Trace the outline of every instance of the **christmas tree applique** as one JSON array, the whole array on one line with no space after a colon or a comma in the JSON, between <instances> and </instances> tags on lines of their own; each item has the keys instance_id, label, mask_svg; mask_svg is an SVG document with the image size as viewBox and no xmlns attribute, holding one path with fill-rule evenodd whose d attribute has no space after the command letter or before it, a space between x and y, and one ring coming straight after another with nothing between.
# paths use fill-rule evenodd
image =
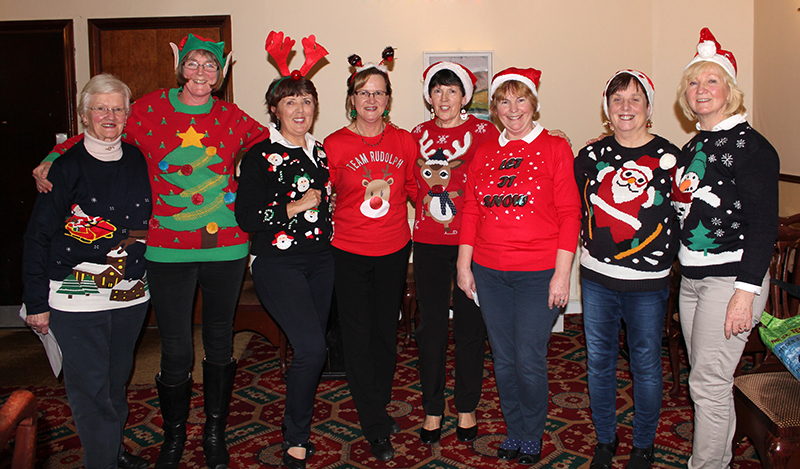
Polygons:
<instances>
[{"instance_id":1,"label":"christmas tree applique","mask_svg":"<svg viewBox=\"0 0 800 469\"><path fill-rule=\"evenodd\" d=\"M76 279L74 275L70 275L64 279L60 288L55 292L59 294L64 294L68 296L68 299L72 299L74 295L75 296L89 296L91 292L85 291L83 285ZM97 290L95 287L94 289L96 292Z\"/></svg>"},{"instance_id":2,"label":"christmas tree applique","mask_svg":"<svg viewBox=\"0 0 800 469\"><path fill-rule=\"evenodd\" d=\"M202 140L206 137L204 133L198 133L191 125L188 130L177 135L182 139L181 145L167 154L159 164L164 180L183 190L175 195L164 195L160 197L167 205L180 210L172 216L155 216L161 227L180 232L200 231L201 237L201 248L218 248L217 232L221 229L236 226L235 216L232 210L222 207L235 201L235 193L229 190L225 190L228 185L228 178L209 169L210 166L223 162L222 158L217 155L216 148L203 146Z\"/></svg>"},{"instance_id":3,"label":"christmas tree applique","mask_svg":"<svg viewBox=\"0 0 800 469\"><path fill-rule=\"evenodd\" d=\"M700 221L695 229L691 230L692 236L688 239L690 243L689 248L695 251L703 251L705 257L708 255L708 251L720 246L714 240L714 239L707 236L710 232Z\"/></svg>"}]
</instances>

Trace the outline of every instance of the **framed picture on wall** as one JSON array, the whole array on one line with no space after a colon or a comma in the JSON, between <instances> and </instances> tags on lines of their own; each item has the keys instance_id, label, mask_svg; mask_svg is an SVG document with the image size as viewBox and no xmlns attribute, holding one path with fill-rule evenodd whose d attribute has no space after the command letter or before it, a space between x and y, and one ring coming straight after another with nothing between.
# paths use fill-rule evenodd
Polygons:
<instances>
[{"instance_id":1,"label":"framed picture on wall","mask_svg":"<svg viewBox=\"0 0 800 469\"><path fill-rule=\"evenodd\" d=\"M493 55L493 51L456 51L448 52L424 52L424 66L423 70L427 69L429 66L441 61L447 61L457 63L462 65L469 69L477 78L477 82L475 86L472 99L467 110L468 113L482 119L491 121L491 117L489 113L489 98L488 94L490 81L492 76ZM425 113L426 118L430 119L430 110L426 106Z\"/></svg>"}]
</instances>

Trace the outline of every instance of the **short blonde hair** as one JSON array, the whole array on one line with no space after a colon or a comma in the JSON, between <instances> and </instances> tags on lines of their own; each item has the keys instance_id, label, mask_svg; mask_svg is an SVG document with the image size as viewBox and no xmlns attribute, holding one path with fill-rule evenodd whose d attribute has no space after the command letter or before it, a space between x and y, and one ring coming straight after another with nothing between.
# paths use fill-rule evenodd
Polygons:
<instances>
[{"instance_id":1,"label":"short blonde hair","mask_svg":"<svg viewBox=\"0 0 800 469\"><path fill-rule=\"evenodd\" d=\"M175 70L175 73L177 80L179 86L184 86L188 81L187 77L183 74L183 67L185 63L191 60L195 60L199 57L202 57L209 61L214 62L217 66L217 78L215 82L211 87L213 92L217 92L222 88L224 80L223 70L217 58L212 52L201 49L195 49L186 54L186 55Z\"/></svg>"},{"instance_id":2,"label":"short blonde hair","mask_svg":"<svg viewBox=\"0 0 800 469\"><path fill-rule=\"evenodd\" d=\"M694 80L701 74L707 71L712 71L723 78L724 82L728 85L730 93L730 99L724 111L725 116L731 116L747 112L743 103L744 99L744 93L738 86L733 79L720 65L710 61L701 61L690 65L684 71L680 81L677 96L679 104L685 116L690 120L694 121L698 118L697 114L692 110L686 97L686 92L690 81Z\"/></svg>"},{"instance_id":3,"label":"short blonde hair","mask_svg":"<svg viewBox=\"0 0 800 469\"><path fill-rule=\"evenodd\" d=\"M113 75L106 73L102 73L91 78L82 89L78 105L78 110L81 117L85 116L89 109L92 100L95 95L102 94L118 93L123 96L125 103L125 108L126 116L130 115L130 102L132 98L132 93L129 87L123 82Z\"/></svg>"},{"instance_id":4,"label":"short blonde hair","mask_svg":"<svg viewBox=\"0 0 800 469\"><path fill-rule=\"evenodd\" d=\"M539 105L538 102L538 98L534 95L532 90L528 86L522 82L517 80L508 80L499 85L491 97L490 110L491 113L496 116L496 109L497 103L505 98L508 93L516 96L523 97L530 101L534 110L534 114L536 113Z\"/></svg>"}]
</instances>

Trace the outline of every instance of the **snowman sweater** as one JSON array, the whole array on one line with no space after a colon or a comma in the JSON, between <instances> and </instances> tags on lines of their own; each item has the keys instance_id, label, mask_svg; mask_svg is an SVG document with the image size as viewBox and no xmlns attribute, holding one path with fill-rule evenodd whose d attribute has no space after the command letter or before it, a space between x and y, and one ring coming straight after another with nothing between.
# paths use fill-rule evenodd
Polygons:
<instances>
[{"instance_id":1,"label":"snowman sweater","mask_svg":"<svg viewBox=\"0 0 800 469\"><path fill-rule=\"evenodd\" d=\"M23 300L28 314L39 314L54 308L64 311L87 312L123 308L145 302L150 298L145 277L144 244L136 240L144 238L151 213L151 197L146 166L140 150L122 142L122 158L116 161L101 162L86 151L82 141L70 148L50 169L49 178L53 183L53 191L38 195L25 236L22 273L24 286Z\"/></svg>"},{"instance_id":2,"label":"snowman sweater","mask_svg":"<svg viewBox=\"0 0 800 469\"><path fill-rule=\"evenodd\" d=\"M695 280L711 276L733 276L739 282L754 286L747 289L757 293L769 266L778 230L778 191L779 157L772 145L746 122L744 115L727 118L712 131L701 131L683 147L679 158L673 197L673 203L678 210L681 227L679 255L682 275Z\"/></svg>"},{"instance_id":3,"label":"snowman sweater","mask_svg":"<svg viewBox=\"0 0 800 469\"><path fill-rule=\"evenodd\" d=\"M580 201L573 173L573 155L566 140L548 134L537 122L534 128L524 139L508 141L504 132L497 140L486 143L479 148L468 171L465 189L464 214L461 227L460 244L473 246L473 260L482 266L501 271L542 271L554 268L558 249L575 253L580 227Z\"/></svg>"},{"instance_id":4,"label":"snowman sweater","mask_svg":"<svg viewBox=\"0 0 800 469\"><path fill-rule=\"evenodd\" d=\"M467 120L454 128L443 128L436 125L435 119L420 124L411 131L412 135L417 142L420 150L414 166L418 189L415 207L415 220L413 234L414 242L442 245L458 245L462 215L463 192L467 171L477 149L485 142L495 140L500 136L494 124L470 115ZM439 164L428 165L429 159L433 161L447 161L447 166Z\"/></svg>"},{"instance_id":5,"label":"snowman sweater","mask_svg":"<svg viewBox=\"0 0 800 469\"><path fill-rule=\"evenodd\" d=\"M139 147L146 158L152 191L153 210L147 242L146 259L160 262L196 262L236 260L248 254L248 237L237 225L234 213L237 183L234 179L234 159L238 152L265 138L269 134L261 125L233 104L213 98L206 104L198 106L187 106L178 99L179 89L163 89L142 96L132 104L123 140ZM46 159L52 161L82 137L76 136L55 148Z\"/></svg>"},{"instance_id":6,"label":"snowman sweater","mask_svg":"<svg viewBox=\"0 0 800 469\"><path fill-rule=\"evenodd\" d=\"M669 274L677 248L676 216L670 201L670 194L679 148L657 135L649 143L637 148L628 148L620 145L612 135L582 149L574 162L575 177L581 196L582 207L581 250L581 276L614 291L652 291L666 288L669 281Z\"/></svg>"},{"instance_id":7,"label":"snowman sweater","mask_svg":"<svg viewBox=\"0 0 800 469\"><path fill-rule=\"evenodd\" d=\"M291 144L275 129L274 125L270 125L270 138L253 146L243 158L241 163L236 208L236 217L240 227L250 233L251 255L275 257L324 251L329 249L332 232L329 205L330 186L326 155L321 144L310 135L306 135L307 146L312 147L311 156L302 148ZM286 208L290 202L300 200L310 188L321 190L321 200L316 210L307 210L289 219Z\"/></svg>"},{"instance_id":8,"label":"snowman sweater","mask_svg":"<svg viewBox=\"0 0 800 469\"><path fill-rule=\"evenodd\" d=\"M398 251L410 241L407 199L416 200L417 186L414 178L415 158L417 154L416 143L409 132L398 128L391 124L386 124L384 134L373 137L362 137L345 127L328 136L323 143L327 154L331 180L336 196L333 215L334 233L332 244L336 248L355 254L369 256L384 256Z\"/></svg>"}]
</instances>

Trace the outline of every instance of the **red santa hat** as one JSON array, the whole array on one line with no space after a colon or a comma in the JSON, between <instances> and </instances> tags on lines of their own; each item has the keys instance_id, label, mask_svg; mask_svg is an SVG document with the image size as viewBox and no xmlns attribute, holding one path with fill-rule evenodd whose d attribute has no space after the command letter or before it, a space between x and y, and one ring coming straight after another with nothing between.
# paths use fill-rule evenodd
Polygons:
<instances>
[{"instance_id":1,"label":"red santa hat","mask_svg":"<svg viewBox=\"0 0 800 469\"><path fill-rule=\"evenodd\" d=\"M606 83L603 93L603 107L606 117L610 119L609 114L606 94L607 94L609 84L617 76L624 73L629 74L636 78L642 88L646 93L650 105L650 109L648 113L648 118L651 116L653 108L654 98L654 85L647 75L640 71L629 69L624 69L616 72Z\"/></svg>"},{"instance_id":2,"label":"red santa hat","mask_svg":"<svg viewBox=\"0 0 800 469\"><path fill-rule=\"evenodd\" d=\"M497 88L503 83L509 81L518 81L530 88L534 96L538 98L538 94L537 90L541 74L541 71L534 69L534 68L522 69L511 67L498 73L493 77L490 89L489 97L493 96ZM541 107L537 102L537 113Z\"/></svg>"},{"instance_id":3,"label":"red santa hat","mask_svg":"<svg viewBox=\"0 0 800 469\"><path fill-rule=\"evenodd\" d=\"M693 64L702 61L708 61L716 63L722 67L732 78L735 84L738 69L734 55L729 51L723 50L711 32L708 28L703 28L700 33L700 39L697 48L697 53L685 68L687 68Z\"/></svg>"},{"instance_id":4,"label":"red santa hat","mask_svg":"<svg viewBox=\"0 0 800 469\"><path fill-rule=\"evenodd\" d=\"M676 162L676 157L673 155L668 153L658 158L647 155L641 157L635 161L629 161L623 164L623 168L634 170L643 174L648 181L653 178L653 172L658 168L665 170L668 170L675 166Z\"/></svg>"},{"instance_id":5,"label":"red santa hat","mask_svg":"<svg viewBox=\"0 0 800 469\"><path fill-rule=\"evenodd\" d=\"M449 70L456 74L461 82L464 89L467 102L471 100L477 80L476 76L467 68L460 64L444 61L440 61L428 67L423 73L423 94L427 103L431 105L431 100L429 92L430 83L434 75L442 70Z\"/></svg>"}]
</instances>

